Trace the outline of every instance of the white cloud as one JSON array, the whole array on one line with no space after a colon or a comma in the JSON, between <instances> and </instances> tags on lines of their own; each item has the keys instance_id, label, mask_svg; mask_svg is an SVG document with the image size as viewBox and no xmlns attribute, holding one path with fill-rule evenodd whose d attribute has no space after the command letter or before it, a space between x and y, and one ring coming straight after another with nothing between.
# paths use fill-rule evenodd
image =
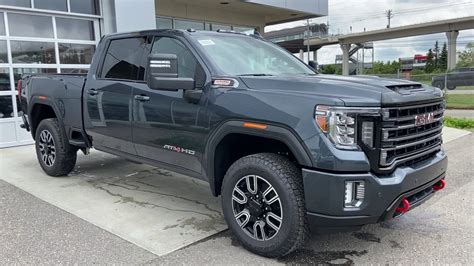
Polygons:
<instances>
[{"instance_id":1,"label":"white cloud","mask_svg":"<svg viewBox=\"0 0 474 266\"><path fill-rule=\"evenodd\" d=\"M345 34L349 33L352 27L352 32L360 32L385 28L387 24L386 10L391 9L394 15L391 21L391 26L394 27L439 20L470 16L474 16L474 0L394 0L329 0L329 16L311 20L311 22L318 23L327 23L329 20L330 30L330 34ZM446 37L444 33L435 34L375 42L375 60L396 60L400 57L410 57L416 54L426 54L427 50L432 47L437 39L441 46L446 41ZM341 53L340 49L338 45L324 47L318 51L318 61L322 64L333 63L335 59L335 55ZM458 39L458 49L463 49L468 41L474 41L474 29L460 32ZM288 23L266 27L266 31L270 31L304 25L307 21L298 21L296 22Z\"/></svg>"}]
</instances>

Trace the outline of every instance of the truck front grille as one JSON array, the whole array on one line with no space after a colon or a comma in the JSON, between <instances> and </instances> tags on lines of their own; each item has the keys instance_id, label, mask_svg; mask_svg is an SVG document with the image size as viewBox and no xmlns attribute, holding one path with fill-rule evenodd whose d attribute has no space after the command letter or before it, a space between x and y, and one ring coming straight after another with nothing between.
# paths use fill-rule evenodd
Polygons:
<instances>
[{"instance_id":1,"label":"truck front grille","mask_svg":"<svg viewBox=\"0 0 474 266\"><path fill-rule=\"evenodd\" d=\"M382 123L380 147L379 170L390 170L399 165L403 164L405 165L418 162L422 159L426 159L430 157L441 149L444 106L444 102L435 102L435 103L389 108L383 108L382 111L383 116Z\"/></svg>"}]
</instances>

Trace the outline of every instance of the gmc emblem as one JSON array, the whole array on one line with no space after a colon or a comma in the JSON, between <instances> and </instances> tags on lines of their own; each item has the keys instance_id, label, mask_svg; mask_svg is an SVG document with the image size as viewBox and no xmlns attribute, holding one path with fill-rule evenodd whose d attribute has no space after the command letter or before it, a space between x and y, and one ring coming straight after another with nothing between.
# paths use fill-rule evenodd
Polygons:
<instances>
[{"instance_id":1,"label":"gmc emblem","mask_svg":"<svg viewBox=\"0 0 474 266\"><path fill-rule=\"evenodd\" d=\"M434 121L434 113L432 112L430 113L420 115L416 115L415 118L415 126L419 126L431 123Z\"/></svg>"}]
</instances>

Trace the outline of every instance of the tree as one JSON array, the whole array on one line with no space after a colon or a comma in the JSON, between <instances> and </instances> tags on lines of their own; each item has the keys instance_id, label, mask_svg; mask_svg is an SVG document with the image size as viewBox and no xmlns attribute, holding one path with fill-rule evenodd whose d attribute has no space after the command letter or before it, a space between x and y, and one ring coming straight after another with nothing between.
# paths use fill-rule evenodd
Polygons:
<instances>
[{"instance_id":1,"label":"tree","mask_svg":"<svg viewBox=\"0 0 474 266\"><path fill-rule=\"evenodd\" d=\"M447 69L448 54L446 42L443 45L440 55L440 57L438 63L438 68L443 71Z\"/></svg>"},{"instance_id":2,"label":"tree","mask_svg":"<svg viewBox=\"0 0 474 266\"><path fill-rule=\"evenodd\" d=\"M435 44L433 52L434 52L434 66L435 68L439 68L440 67L439 63L440 53L439 44L437 40L435 43Z\"/></svg>"},{"instance_id":3,"label":"tree","mask_svg":"<svg viewBox=\"0 0 474 266\"><path fill-rule=\"evenodd\" d=\"M467 44L465 50L459 53L459 57L458 60L457 67L474 67L474 42L471 42Z\"/></svg>"},{"instance_id":4,"label":"tree","mask_svg":"<svg viewBox=\"0 0 474 266\"><path fill-rule=\"evenodd\" d=\"M434 56L432 49L431 48L428 50L426 66L425 67L425 71L426 73L430 73L434 71L435 67Z\"/></svg>"}]
</instances>

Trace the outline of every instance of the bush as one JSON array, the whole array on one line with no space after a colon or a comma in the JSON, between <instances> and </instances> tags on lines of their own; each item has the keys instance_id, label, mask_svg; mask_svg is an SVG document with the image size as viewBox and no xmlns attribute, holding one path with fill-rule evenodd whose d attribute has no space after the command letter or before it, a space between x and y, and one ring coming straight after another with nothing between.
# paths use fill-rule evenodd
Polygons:
<instances>
[{"instance_id":1,"label":"bush","mask_svg":"<svg viewBox=\"0 0 474 266\"><path fill-rule=\"evenodd\" d=\"M472 119L461 118L445 117L444 120L444 125L448 127L450 127L462 129L474 129L474 120Z\"/></svg>"}]
</instances>

